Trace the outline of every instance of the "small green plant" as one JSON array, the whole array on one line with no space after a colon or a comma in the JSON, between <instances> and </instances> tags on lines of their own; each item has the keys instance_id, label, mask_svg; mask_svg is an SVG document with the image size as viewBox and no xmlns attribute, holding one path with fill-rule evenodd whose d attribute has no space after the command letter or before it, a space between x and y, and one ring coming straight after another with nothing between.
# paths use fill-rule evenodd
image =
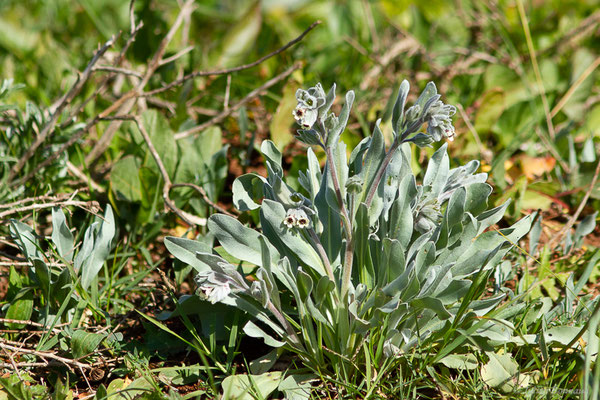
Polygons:
<instances>
[{"instance_id":1,"label":"small green plant","mask_svg":"<svg viewBox=\"0 0 600 400\"><path fill-rule=\"evenodd\" d=\"M326 154L326 164L322 169L312 148L308 149L308 169L298 177L304 191L296 192L285 184L280 153L270 140L263 142L261 149L266 161L268 177L251 174L239 176L233 186L234 203L240 211L260 209L261 232L242 225L236 218L215 214L208 220L208 228L226 252L235 258L257 266L252 283L247 280L240 269L212 251L201 250L196 242L178 238L167 238L167 246L176 257L197 269L198 296L212 303L223 303L243 310L254 317L243 328L247 335L263 339L267 345L295 352L303 365L319 375L361 381L397 355L411 351L419 343L445 341L473 327L472 335L505 328L509 323L478 320L506 298L502 292L480 301L489 277L512 245L528 232L532 218L526 217L511 227L499 231L487 229L502 218L507 204L488 210L487 199L493 189L485 183L488 175L476 172L480 163L475 161L451 170L445 143L431 156L422 184L418 184L410 166L410 143L423 147L446 138L452 140L455 132L451 120L456 108L442 102L434 84L429 83L414 105L404 110L410 85L405 80L399 88L392 115L393 142L387 150L378 120L372 135L360 142L347 160L346 145L339 139L347 124L354 97L353 91L346 93L346 102L339 116L329 112L335 98L335 84L326 95L320 84L308 90L298 90L294 116L302 127L297 136L303 143L321 148Z\"/></svg>"},{"instance_id":2,"label":"small green plant","mask_svg":"<svg viewBox=\"0 0 600 400\"><path fill-rule=\"evenodd\" d=\"M20 275L12 266L10 271L9 304L6 310L6 317L18 320L34 320L51 327L61 323L71 323L76 327L82 317L83 310L87 307L98 308L98 277L106 261L110 257L116 232L116 226L111 206L107 205L104 215L98 217L85 231L81 245L76 245L75 237L69 228L63 211L59 207L52 208L52 223L51 248L47 252L43 249L48 245L40 241L35 231L29 225L14 219L10 219L10 233L17 247L30 265L27 275ZM18 322L11 326L22 327ZM97 337L104 339L103 334ZM83 335L84 331L76 331Z\"/></svg>"}]
</instances>

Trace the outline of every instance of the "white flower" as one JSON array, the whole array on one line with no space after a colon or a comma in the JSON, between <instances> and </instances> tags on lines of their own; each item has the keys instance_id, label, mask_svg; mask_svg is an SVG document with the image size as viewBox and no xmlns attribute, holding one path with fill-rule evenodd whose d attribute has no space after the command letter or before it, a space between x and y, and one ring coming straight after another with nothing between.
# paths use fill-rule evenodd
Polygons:
<instances>
[{"instance_id":1,"label":"white flower","mask_svg":"<svg viewBox=\"0 0 600 400\"><path fill-rule=\"evenodd\" d=\"M294 209L289 209L283 222L288 228L296 227L302 229L307 228L310 224L310 220L306 212L299 208Z\"/></svg>"},{"instance_id":2,"label":"white flower","mask_svg":"<svg viewBox=\"0 0 600 400\"><path fill-rule=\"evenodd\" d=\"M300 209L297 209L296 224L297 227L302 229L308 227L310 221L308 217L304 211Z\"/></svg>"},{"instance_id":3,"label":"white flower","mask_svg":"<svg viewBox=\"0 0 600 400\"><path fill-rule=\"evenodd\" d=\"M293 112L293 115L298 124L300 124L303 128L308 129L312 127L315 123L317 119L318 115L318 110L316 109L307 108L306 106L301 103L299 103Z\"/></svg>"},{"instance_id":4,"label":"white flower","mask_svg":"<svg viewBox=\"0 0 600 400\"><path fill-rule=\"evenodd\" d=\"M289 209L283 222L288 228L292 228L296 223L295 212L294 214L294 209Z\"/></svg>"},{"instance_id":5,"label":"white flower","mask_svg":"<svg viewBox=\"0 0 600 400\"><path fill-rule=\"evenodd\" d=\"M198 288L204 294L205 298L213 304L215 304L223 300L231 293L231 289L228 281L220 285L216 285L206 284Z\"/></svg>"}]
</instances>

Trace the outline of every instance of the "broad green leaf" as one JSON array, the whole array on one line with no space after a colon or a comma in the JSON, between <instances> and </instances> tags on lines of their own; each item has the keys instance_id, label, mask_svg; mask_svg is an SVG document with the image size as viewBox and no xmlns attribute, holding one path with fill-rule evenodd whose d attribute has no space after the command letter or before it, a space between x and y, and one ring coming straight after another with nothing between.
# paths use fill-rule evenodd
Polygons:
<instances>
[{"instance_id":1,"label":"broad green leaf","mask_svg":"<svg viewBox=\"0 0 600 400\"><path fill-rule=\"evenodd\" d=\"M33 291L29 289L25 289L21 291L11 303L6 312L5 317L7 319L26 321L31 318L33 311ZM27 325L15 323L6 323L6 326L10 329L22 329Z\"/></svg>"},{"instance_id":2,"label":"broad green leaf","mask_svg":"<svg viewBox=\"0 0 600 400\"><path fill-rule=\"evenodd\" d=\"M74 243L74 238L66 223L64 212L59 207L54 207L52 210L52 221L53 227L52 236L52 240L55 245L60 256L67 261L72 261L73 257Z\"/></svg>"},{"instance_id":3,"label":"broad green leaf","mask_svg":"<svg viewBox=\"0 0 600 400\"><path fill-rule=\"evenodd\" d=\"M261 221L263 225L268 224L272 230L276 233L284 245L292 251L296 256L299 263L307 265L322 275L326 275L324 267L318 254L311 244L304 238L300 229L293 228L289 229L283 224L284 219L286 215L286 211L282 205L273 201L264 199L261 209ZM276 253L278 259L280 253ZM274 248L270 251L276 251Z\"/></svg>"},{"instance_id":4,"label":"broad green leaf","mask_svg":"<svg viewBox=\"0 0 600 400\"><path fill-rule=\"evenodd\" d=\"M346 101L339 116L339 120L337 126L328 133L327 141L326 146L332 146L337 143L341 134L345 130L349 117L350 113L355 97L354 91L348 91L345 97Z\"/></svg>"},{"instance_id":5,"label":"broad green leaf","mask_svg":"<svg viewBox=\"0 0 600 400\"><path fill-rule=\"evenodd\" d=\"M339 256L342 245L342 237L341 218L339 212L335 209L329 206L327 199L327 194L329 190L331 177L326 166L321 179L321 185L316 194L314 201L318 216L317 220L321 226L316 226L314 230L321 229L320 239L331 262L335 261ZM313 162L316 163L316 158L313 154ZM310 171L311 174L317 174L317 171ZM318 164L312 167L316 169Z\"/></svg>"},{"instance_id":6,"label":"broad green leaf","mask_svg":"<svg viewBox=\"0 0 600 400\"><path fill-rule=\"evenodd\" d=\"M433 82L428 82L426 86L421 93L421 94L415 103L420 106L421 114L422 114L426 111L425 108L430 101L433 97L437 96L437 88Z\"/></svg>"},{"instance_id":7,"label":"broad green leaf","mask_svg":"<svg viewBox=\"0 0 600 400\"><path fill-rule=\"evenodd\" d=\"M574 238L573 239L574 243L578 243L578 241L587 235L594 231L596 224L596 218L599 212L597 211L593 213L584 217L582 221L578 224L574 234Z\"/></svg>"},{"instance_id":8,"label":"broad green leaf","mask_svg":"<svg viewBox=\"0 0 600 400\"><path fill-rule=\"evenodd\" d=\"M278 357L278 350L274 349L268 353L254 360L249 363L249 368L250 372L254 375L259 375L268 372L273 366L276 362Z\"/></svg>"},{"instance_id":9,"label":"broad green leaf","mask_svg":"<svg viewBox=\"0 0 600 400\"><path fill-rule=\"evenodd\" d=\"M471 352L466 354L452 354L448 355L440 360L439 363L444 364L446 367L454 369L462 370L466 369L469 370L477 368L478 364L477 358Z\"/></svg>"},{"instance_id":10,"label":"broad green leaf","mask_svg":"<svg viewBox=\"0 0 600 400\"><path fill-rule=\"evenodd\" d=\"M283 171L281 166L282 160L282 155L275 144L269 140L264 140L261 145L261 152L272 169L277 176L283 177Z\"/></svg>"},{"instance_id":11,"label":"broad green leaf","mask_svg":"<svg viewBox=\"0 0 600 400\"><path fill-rule=\"evenodd\" d=\"M215 170L216 166L215 161L217 161L215 157L224 147L222 143L222 134L221 129L217 126L212 126L203 131L193 138L187 138L177 141L177 145L180 157L175 176L174 182L189 182L207 185L204 187L209 193L211 184L214 184L214 178L219 175Z\"/></svg>"},{"instance_id":12,"label":"broad green leaf","mask_svg":"<svg viewBox=\"0 0 600 400\"><path fill-rule=\"evenodd\" d=\"M213 233L225 250L233 256L241 260L246 261L255 265L262 265L261 244L259 238L261 234L254 230L246 227L233 217L219 214L211 216L207 224L211 233ZM276 265L280 257L277 249L268 243L272 265ZM283 216L280 222L283 223Z\"/></svg>"},{"instance_id":13,"label":"broad green leaf","mask_svg":"<svg viewBox=\"0 0 600 400\"><path fill-rule=\"evenodd\" d=\"M100 344L106 337L106 335L97 333L87 332L84 330L76 330L73 334L71 338L71 349L74 357L78 359L88 355L92 353L97 349Z\"/></svg>"},{"instance_id":14,"label":"broad green leaf","mask_svg":"<svg viewBox=\"0 0 600 400\"><path fill-rule=\"evenodd\" d=\"M504 392L510 392L516 387L515 383L519 369L518 365L509 354L498 354L490 352L486 352L489 358L489 362L482 366L480 371L482 379L488 386L499 389Z\"/></svg>"},{"instance_id":15,"label":"broad green leaf","mask_svg":"<svg viewBox=\"0 0 600 400\"><path fill-rule=\"evenodd\" d=\"M221 384L223 391L222 399L251 400L258 398L266 399L273 392L278 388L282 376L282 372L278 371L276 372L270 372L259 375L232 375L225 378Z\"/></svg>"},{"instance_id":16,"label":"broad green leaf","mask_svg":"<svg viewBox=\"0 0 600 400\"><path fill-rule=\"evenodd\" d=\"M364 160L361 172L361 176L363 181L363 193L361 197L362 201L364 201L373 183L373 180L381 163L385 156L385 143L383 135L379 127L381 120L378 120L375 125L371 138L370 145L364 157Z\"/></svg>"},{"instance_id":17,"label":"broad green leaf","mask_svg":"<svg viewBox=\"0 0 600 400\"><path fill-rule=\"evenodd\" d=\"M28 260L29 259L36 258L41 259L42 255L38 247L38 242L36 238L36 234L30 226L14 219L10 219L10 231L18 246Z\"/></svg>"},{"instance_id":18,"label":"broad green leaf","mask_svg":"<svg viewBox=\"0 0 600 400\"><path fill-rule=\"evenodd\" d=\"M404 110L410 86L408 80L403 80L399 88L396 100L393 108L392 117L392 127L393 131L396 136L401 134L400 130L402 125L404 121Z\"/></svg>"},{"instance_id":19,"label":"broad green leaf","mask_svg":"<svg viewBox=\"0 0 600 400\"><path fill-rule=\"evenodd\" d=\"M72 282L70 270L68 268L64 268L58 276L56 280L52 282L50 289L50 299L55 305L58 309L62 305L64 301L68 301L67 298L70 292Z\"/></svg>"},{"instance_id":20,"label":"broad green leaf","mask_svg":"<svg viewBox=\"0 0 600 400\"><path fill-rule=\"evenodd\" d=\"M296 277L298 285L297 285L302 302L305 303L311 294L313 289L313 281L311 277L307 273L302 270L302 268L298 268L297 276Z\"/></svg>"},{"instance_id":21,"label":"broad green leaf","mask_svg":"<svg viewBox=\"0 0 600 400\"><path fill-rule=\"evenodd\" d=\"M278 390L284 393L286 400L307 400L310 398L311 390L311 381L317 377L311 374L306 375L296 374L291 374L284 379L279 385Z\"/></svg>"},{"instance_id":22,"label":"broad green leaf","mask_svg":"<svg viewBox=\"0 0 600 400\"><path fill-rule=\"evenodd\" d=\"M432 194L436 197L440 194L446 184L449 173L449 158L447 152L447 143L444 143L433 155L428 164L428 166L423 179L423 186L428 186L429 184L432 188Z\"/></svg>"},{"instance_id":23,"label":"broad green leaf","mask_svg":"<svg viewBox=\"0 0 600 400\"><path fill-rule=\"evenodd\" d=\"M136 379L127 385L127 382L123 382L123 386L116 390L111 391L110 384L108 390L110 400L128 400L140 398L145 398L141 396L147 396L152 393L155 393L155 388L153 384L148 380L149 378L143 376Z\"/></svg>"},{"instance_id":24,"label":"broad green leaf","mask_svg":"<svg viewBox=\"0 0 600 400\"><path fill-rule=\"evenodd\" d=\"M486 183L474 183L466 187L466 196L465 203L464 207L465 211L470 212L473 216L477 216L487 209L487 205L488 197L492 191L491 186Z\"/></svg>"},{"instance_id":25,"label":"broad green leaf","mask_svg":"<svg viewBox=\"0 0 600 400\"><path fill-rule=\"evenodd\" d=\"M256 325L252 321L248 321L242 330L250 337L263 339L265 344L272 347L277 348L284 346L285 342L280 341L274 338Z\"/></svg>"},{"instance_id":26,"label":"broad green leaf","mask_svg":"<svg viewBox=\"0 0 600 400\"><path fill-rule=\"evenodd\" d=\"M385 238L383 241L383 256L380 262L380 267L378 275L378 285L383 286L399 277L406 269L405 250L400 241L392 238Z\"/></svg>"},{"instance_id":27,"label":"broad green leaf","mask_svg":"<svg viewBox=\"0 0 600 400\"><path fill-rule=\"evenodd\" d=\"M584 327L570 326L558 326L546 330L544 334L544 338L547 344L551 345L551 347L557 347L561 348L569 344L574 338L578 336L581 331ZM585 352L592 355L596 355L599 348L599 337L593 332L586 330L581 337L581 341L585 344ZM581 342L577 341L573 346L574 349L581 349Z\"/></svg>"},{"instance_id":28,"label":"broad green leaf","mask_svg":"<svg viewBox=\"0 0 600 400\"><path fill-rule=\"evenodd\" d=\"M348 170L346 147L345 142L341 141L331 145L331 151L333 158L333 162L342 199L346 199L346 185L348 178ZM328 187L326 199L330 207L337 211L340 211L340 206L330 173L327 181ZM328 165L328 172L329 170L329 163Z\"/></svg>"},{"instance_id":29,"label":"broad green leaf","mask_svg":"<svg viewBox=\"0 0 600 400\"><path fill-rule=\"evenodd\" d=\"M481 213L477 218L479 222L478 235L491 226L499 221L503 216L511 201L510 199L505 202L499 206Z\"/></svg>"},{"instance_id":30,"label":"broad green leaf","mask_svg":"<svg viewBox=\"0 0 600 400\"><path fill-rule=\"evenodd\" d=\"M241 211L248 211L256 209L260 207L259 201L263 196L263 186L266 181L265 177L252 173L247 173L236 178L232 186L233 198L233 202L236 208Z\"/></svg>"},{"instance_id":31,"label":"broad green leaf","mask_svg":"<svg viewBox=\"0 0 600 400\"><path fill-rule=\"evenodd\" d=\"M466 191L464 187L459 187L451 196L448 202L445 215L445 222L448 228L451 228L462 221L464 216L465 209L466 195Z\"/></svg>"},{"instance_id":32,"label":"broad green leaf","mask_svg":"<svg viewBox=\"0 0 600 400\"><path fill-rule=\"evenodd\" d=\"M142 201L142 187L139 174L140 163L138 159L131 155L128 155L116 162L111 169L110 182L111 190L115 192L119 198L123 198L132 202Z\"/></svg>"},{"instance_id":33,"label":"broad green leaf","mask_svg":"<svg viewBox=\"0 0 600 400\"><path fill-rule=\"evenodd\" d=\"M81 284L84 290L88 288L92 281L98 274L108 256L109 257L113 239L116 233L116 227L113 212L111 207L108 203L103 218L97 218L98 221L88 228L85 235L84 243L80 252L81 254L85 249L89 249L89 254L83 254L87 256L78 263L79 253L74 264L81 266Z\"/></svg>"},{"instance_id":34,"label":"broad green leaf","mask_svg":"<svg viewBox=\"0 0 600 400\"><path fill-rule=\"evenodd\" d=\"M427 297L423 297L425 298L414 299L410 301L411 307L418 309L427 309L432 311L436 313L438 317L442 320L450 318L452 316L444 306L442 302L437 298Z\"/></svg>"},{"instance_id":35,"label":"broad green leaf","mask_svg":"<svg viewBox=\"0 0 600 400\"><path fill-rule=\"evenodd\" d=\"M196 258L196 252L210 253L212 251L211 247L204 243L194 240L183 238L169 236L164 239L165 245L171 254L179 260L193 267L197 272L203 272L207 270L206 265Z\"/></svg>"},{"instance_id":36,"label":"broad green leaf","mask_svg":"<svg viewBox=\"0 0 600 400\"><path fill-rule=\"evenodd\" d=\"M50 291L51 286L50 285L51 283L50 270L44 261L40 259L35 258L32 260L33 266L33 271L39 282L43 293L48 301L48 295Z\"/></svg>"},{"instance_id":37,"label":"broad green leaf","mask_svg":"<svg viewBox=\"0 0 600 400\"><path fill-rule=\"evenodd\" d=\"M417 193L417 189L415 179L411 174L407 174L401 181L399 187L399 194L391 207L389 215L389 232L388 237L398 240L404 249L408 248L414 229L413 216L411 207L411 203Z\"/></svg>"},{"instance_id":38,"label":"broad green leaf","mask_svg":"<svg viewBox=\"0 0 600 400\"><path fill-rule=\"evenodd\" d=\"M157 152L160 157L169 176L173 179L178 160L178 151L173 132L170 127L166 118L155 109L150 109L143 112L141 116L142 122ZM156 165L153 158L150 162L154 167Z\"/></svg>"}]
</instances>

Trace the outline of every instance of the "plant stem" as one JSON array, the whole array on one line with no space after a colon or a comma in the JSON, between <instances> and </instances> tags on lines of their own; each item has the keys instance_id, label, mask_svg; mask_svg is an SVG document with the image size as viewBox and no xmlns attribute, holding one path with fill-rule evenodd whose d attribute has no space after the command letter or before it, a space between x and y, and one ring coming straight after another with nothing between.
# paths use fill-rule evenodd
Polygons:
<instances>
[{"instance_id":1,"label":"plant stem","mask_svg":"<svg viewBox=\"0 0 600 400\"><path fill-rule=\"evenodd\" d=\"M335 277L332 270L331 265L325 250L316 233L312 227L307 229L308 232L322 260L327 274L331 281L336 282Z\"/></svg>"},{"instance_id":2,"label":"plant stem","mask_svg":"<svg viewBox=\"0 0 600 400\"><path fill-rule=\"evenodd\" d=\"M353 254L354 245L353 242L353 232L352 223L348 213L347 209L343 200L335 166L333 159L333 154L330 147L325 146L325 148L332 181L339 205L342 217L346 239L346 245L343 268L343 276L341 290L341 299L344 299L349 287L352 272Z\"/></svg>"},{"instance_id":3,"label":"plant stem","mask_svg":"<svg viewBox=\"0 0 600 400\"><path fill-rule=\"evenodd\" d=\"M283 327L286 331L290 337L291 341L295 343L299 348L303 348L302 343L296 334L293 328L271 301L268 301L267 306L268 310L273 314Z\"/></svg>"},{"instance_id":4,"label":"plant stem","mask_svg":"<svg viewBox=\"0 0 600 400\"><path fill-rule=\"evenodd\" d=\"M373 200L376 191L380 183L393 156L401 143L396 137L393 143L381 164L370 187L365 201L367 208L369 208Z\"/></svg>"}]
</instances>

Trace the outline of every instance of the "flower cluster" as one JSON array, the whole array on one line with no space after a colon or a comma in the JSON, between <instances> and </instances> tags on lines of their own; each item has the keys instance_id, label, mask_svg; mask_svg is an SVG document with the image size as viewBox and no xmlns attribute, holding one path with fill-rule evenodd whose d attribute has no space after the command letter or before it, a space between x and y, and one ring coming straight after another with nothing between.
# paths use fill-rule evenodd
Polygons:
<instances>
[{"instance_id":1,"label":"flower cluster","mask_svg":"<svg viewBox=\"0 0 600 400\"><path fill-rule=\"evenodd\" d=\"M288 228L296 227L301 229L309 227L310 220L307 214L303 209L299 208L294 208L288 210L285 218L283 222Z\"/></svg>"},{"instance_id":2,"label":"flower cluster","mask_svg":"<svg viewBox=\"0 0 600 400\"><path fill-rule=\"evenodd\" d=\"M248 291L249 288L244 279L232 265L222 262L216 262L215 269L200 273L195 277L195 281L198 287L197 293L201 298L210 301L213 305L226 299L232 293Z\"/></svg>"},{"instance_id":3,"label":"flower cluster","mask_svg":"<svg viewBox=\"0 0 600 400\"><path fill-rule=\"evenodd\" d=\"M310 129L316 122L319 115L319 109L326 104L326 95L320 83L308 90L298 89L296 93L297 105L293 112L293 115L296 121L305 129Z\"/></svg>"},{"instance_id":4,"label":"flower cluster","mask_svg":"<svg viewBox=\"0 0 600 400\"><path fill-rule=\"evenodd\" d=\"M413 212L414 224L414 228L421 233L426 233L436 228L442 218L439 201L429 193L427 193L419 197L417 205Z\"/></svg>"},{"instance_id":5,"label":"flower cluster","mask_svg":"<svg viewBox=\"0 0 600 400\"><path fill-rule=\"evenodd\" d=\"M455 129L452 123L451 117L456 113L456 108L451 105L445 104L441 101L437 100L428 109L424 119L428 122L427 133L431 135L434 140L438 141L445 137L450 141L454 141Z\"/></svg>"}]
</instances>

